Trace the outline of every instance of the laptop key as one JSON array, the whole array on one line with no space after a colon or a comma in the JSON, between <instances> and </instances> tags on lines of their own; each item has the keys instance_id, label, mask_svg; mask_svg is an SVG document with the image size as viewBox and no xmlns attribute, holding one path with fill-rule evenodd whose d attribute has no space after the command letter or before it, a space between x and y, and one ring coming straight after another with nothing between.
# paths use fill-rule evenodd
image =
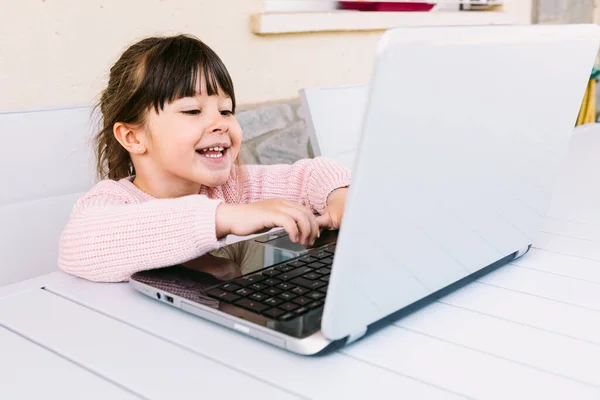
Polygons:
<instances>
[{"instance_id":1,"label":"laptop key","mask_svg":"<svg viewBox=\"0 0 600 400\"><path fill-rule=\"evenodd\" d=\"M247 280L252 283L258 283L266 279L267 278L259 274L255 274L257 275L254 275L246 277Z\"/></svg>"},{"instance_id":2,"label":"laptop key","mask_svg":"<svg viewBox=\"0 0 600 400\"><path fill-rule=\"evenodd\" d=\"M241 296L247 296L253 293L254 291L251 290L246 288L244 288L237 290L235 293Z\"/></svg>"},{"instance_id":3,"label":"laptop key","mask_svg":"<svg viewBox=\"0 0 600 400\"><path fill-rule=\"evenodd\" d=\"M273 268L276 270L282 272L287 272L294 269L295 267L290 266L286 264L282 265L280 265Z\"/></svg>"},{"instance_id":4,"label":"laptop key","mask_svg":"<svg viewBox=\"0 0 600 400\"><path fill-rule=\"evenodd\" d=\"M330 276L328 275L329 276L324 276L320 278L320 280L325 282L329 282Z\"/></svg>"},{"instance_id":5,"label":"laptop key","mask_svg":"<svg viewBox=\"0 0 600 400\"><path fill-rule=\"evenodd\" d=\"M330 252L324 251L322 250L315 253L311 253L310 256L311 256L318 259L323 259L331 256L332 253Z\"/></svg>"},{"instance_id":6,"label":"laptop key","mask_svg":"<svg viewBox=\"0 0 600 400\"><path fill-rule=\"evenodd\" d=\"M308 267L315 269L318 269L326 266L327 265L321 262L318 261L308 264Z\"/></svg>"},{"instance_id":7,"label":"laptop key","mask_svg":"<svg viewBox=\"0 0 600 400\"><path fill-rule=\"evenodd\" d=\"M301 315L309 311L310 309L307 307L301 307L293 311L297 315Z\"/></svg>"},{"instance_id":8,"label":"laptop key","mask_svg":"<svg viewBox=\"0 0 600 400\"><path fill-rule=\"evenodd\" d=\"M229 303L233 302L239 299L241 297L239 296L231 293L217 288L216 289L212 289L207 292L207 294L211 297L216 298L221 301Z\"/></svg>"},{"instance_id":9,"label":"laptop key","mask_svg":"<svg viewBox=\"0 0 600 400\"><path fill-rule=\"evenodd\" d=\"M295 304L291 303L285 303L281 305L278 307L286 311L292 311L298 308L299 308L299 306Z\"/></svg>"},{"instance_id":10,"label":"laptop key","mask_svg":"<svg viewBox=\"0 0 600 400\"><path fill-rule=\"evenodd\" d=\"M227 294L228 294L228 292L219 288L213 288L215 289L208 290L207 293L209 296L214 297L221 297Z\"/></svg>"},{"instance_id":11,"label":"laptop key","mask_svg":"<svg viewBox=\"0 0 600 400\"><path fill-rule=\"evenodd\" d=\"M268 286L274 286L282 282L281 281L281 280L273 278L271 278L262 282L262 284L264 284Z\"/></svg>"},{"instance_id":12,"label":"laptop key","mask_svg":"<svg viewBox=\"0 0 600 400\"><path fill-rule=\"evenodd\" d=\"M283 292L279 289L275 288L269 288L263 291L263 293L265 293L271 296L275 296L280 293Z\"/></svg>"},{"instance_id":13,"label":"laptop key","mask_svg":"<svg viewBox=\"0 0 600 400\"><path fill-rule=\"evenodd\" d=\"M307 279L314 280L318 279L322 277L322 275L314 272L310 272L312 273L304 274L302 277Z\"/></svg>"},{"instance_id":14,"label":"laptop key","mask_svg":"<svg viewBox=\"0 0 600 400\"><path fill-rule=\"evenodd\" d=\"M235 305L252 311L260 313L268 308L268 306L252 300L247 298L243 298L243 299L237 301L233 304Z\"/></svg>"},{"instance_id":15,"label":"laptop key","mask_svg":"<svg viewBox=\"0 0 600 400\"><path fill-rule=\"evenodd\" d=\"M282 271L274 270L276 269L270 269L272 270L268 270L262 273L263 276L270 277L274 277L282 273Z\"/></svg>"},{"instance_id":16,"label":"laptop key","mask_svg":"<svg viewBox=\"0 0 600 400\"><path fill-rule=\"evenodd\" d=\"M323 275L329 275L331 272L331 268L327 267L323 267L315 271L316 272Z\"/></svg>"},{"instance_id":17,"label":"laptop key","mask_svg":"<svg viewBox=\"0 0 600 400\"><path fill-rule=\"evenodd\" d=\"M314 301L310 303L306 306L310 309L314 309L320 307L324 304L322 301Z\"/></svg>"},{"instance_id":18,"label":"laptop key","mask_svg":"<svg viewBox=\"0 0 600 400\"><path fill-rule=\"evenodd\" d=\"M325 264L328 265L332 265L333 263L333 258L330 257L320 260L320 262Z\"/></svg>"},{"instance_id":19,"label":"laptop key","mask_svg":"<svg viewBox=\"0 0 600 400\"><path fill-rule=\"evenodd\" d=\"M309 280L302 277L297 277L299 278L294 278L291 282L309 289L317 289L322 287L323 286L327 285L327 283L319 280Z\"/></svg>"},{"instance_id":20,"label":"laptop key","mask_svg":"<svg viewBox=\"0 0 600 400\"><path fill-rule=\"evenodd\" d=\"M325 294L322 293L318 291L314 291L305 296L313 300L317 300L321 299L325 297Z\"/></svg>"},{"instance_id":21,"label":"laptop key","mask_svg":"<svg viewBox=\"0 0 600 400\"><path fill-rule=\"evenodd\" d=\"M278 276L278 279L281 279L286 281L292 279L296 277L312 271L312 269L307 267L301 267L295 269L291 271L286 272Z\"/></svg>"},{"instance_id":22,"label":"laptop key","mask_svg":"<svg viewBox=\"0 0 600 400\"><path fill-rule=\"evenodd\" d=\"M311 299L301 296L302 297L298 297L292 300L295 303L302 306L306 305L312 301Z\"/></svg>"},{"instance_id":23,"label":"laptop key","mask_svg":"<svg viewBox=\"0 0 600 400\"><path fill-rule=\"evenodd\" d=\"M241 288L241 286L234 283L228 283L221 285L220 288L229 292L233 292Z\"/></svg>"},{"instance_id":24,"label":"laptop key","mask_svg":"<svg viewBox=\"0 0 600 400\"><path fill-rule=\"evenodd\" d=\"M265 300L269 297L267 294L256 292L249 296L248 298L257 301L261 301Z\"/></svg>"},{"instance_id":25,"label":"laptop key","mask_svg":"<svg viewBox=\"0 0 600 400\"><path fill-rule=\"evenodd\" d=\"M268 278L264 277L266 276L258 275L253 275L251 276L238 278L233 282L242 286L247 286L256 283L258 283Z\"/></svg>"},{"instance_id":26,"label":"laptop key","mask_svg":"<svg viewBox=\"0 0 600 400\"><path fill-rule=\"evenodd\" d=\"M275 286L278 288L284 290L290 290L294 288L295 286L295 285L285 282L284 282L277 285Z\"/></svg>"},{"instance_id":27,"label":"laptop key","mask_svg":"<svg viewBox=\"0 0 600 400\"><path fill-rule=\"evenodd\" d=\"M295 287L295 288L291 290L291 292L297 295L303 295L311 291L307 289L302 287Z\"/></svg>"},{"instance_id":28,"label":"laptop key","mask_svg":"<svg viewBox=\"0 0 600 400\"><path fill-rule=\"evenodd\" d=\"M322 287L317 290L320 292L326 294L327 292L327 286L323 287Z\"/></svg>"},{"instance_id":29,"label":"laptop key","mask_svg":"<svg viewBox=\"0 0 600 400\"><path fill-rule=\"evenodd\" d=\"M263 315L265 315L274 319L276 319L287 312L278 308L272 308L268 310L263 312Z\"/></svg>"},{"instance_id":30,"label":"laptop key","mask_svg":"<svg viewBox=\"0 0 600 400\"><path fill-rule=\"evenodd\" d=\"M308 263L308 264L313 262L318 261L318 259L310 256L305 256L299 259L299 260L303 262Z\"/></svg>"},{"instance_id":31,"label":"laptop key","mask_svg":"<svg viewBox=\"0 0 600 400\"><path fill-rule=\"evenodd\" d=\"M278 297L287 301L292 299L298 296L294 294L289 292L285 292L280 294L279 293Z\"/></svg>"},{"instance_id":32,"label":"laptop key","mask_svg":"<svg viewBox=\"0 0 600 400\"><path fill-rule=\"evenodd\" d=\"M268 286L262 283L256 283L249 286L249 288L253 290L260 291L266 289Z\"/></svg>"},{"instance_id":33,"label":"laptop key","mask_svg":"<svg viewBox=\"0 0 600 400\"><path fill-rule=\"evenodd\" d=\"M289 262L286 264L295 268L300 267L305 265L306 264L302 261L298 260L294 260L294 261Z\"/></svg>"},{"instance_id":34,"label":"laptop key","mask_svg":"<svg viewBox=\"0 0 600 400\"><path fill-rule=\"evenodd\" d=\"M268 300L263 301L264 304L275 307L284 302L284 300L277 298L273 297L271 298L266 299Z\"/></svg>"}]
</instances>

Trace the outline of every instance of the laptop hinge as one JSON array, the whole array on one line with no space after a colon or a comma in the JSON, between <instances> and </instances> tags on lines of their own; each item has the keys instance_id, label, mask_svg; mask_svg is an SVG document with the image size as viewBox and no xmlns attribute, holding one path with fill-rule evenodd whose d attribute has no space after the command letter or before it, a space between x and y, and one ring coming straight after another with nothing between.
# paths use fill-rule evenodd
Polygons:
<instances>
[{"instance_id":1,"label":"laptop hinge","mask_svg":"<svg viewBox=\"0 0 600 400\"><path fill-rule=\"evenodd\" d=\"M531 246L530 244L529 246L516 252L513 259L516 259L526 254L530 250Z\"/></svg>"},{"instance_id":2,"label":"laptop hinge","mask_svg":"<svg viewBox=\"0 0 600 400\"><path fill-rule=\"evenodd\" d=\"M367 327L366 327L360 331L353 333L349 335L348 336L345 344L347 345L352 343L359 339L365 335L367 331Z\"/></svg>"}]
</instances>

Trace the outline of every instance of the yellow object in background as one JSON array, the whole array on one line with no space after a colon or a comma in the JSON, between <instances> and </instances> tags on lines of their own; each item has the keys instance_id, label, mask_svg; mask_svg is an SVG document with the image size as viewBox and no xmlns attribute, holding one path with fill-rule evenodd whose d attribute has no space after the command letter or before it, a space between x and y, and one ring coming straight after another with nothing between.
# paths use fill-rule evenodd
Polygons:
<instances>
[{"instance_id":1,"label":"yellow object in background","mask_svg":"<svg viewBox=\"0 0 600 400\"><path fill-rule=\"evenodd\" d=\"M594 77L589 80L587 87L576 123L576 126L596 122L596 80Z\"/></svg>"},{"instance_id":2,"label":"yellow object in background","mask_svg":"<svg viewBox=\"0 0 600 400\"><path fill-rule=\"evenodd\" d=\"M577 119L576 126L596 122L596 91L597 81L600 75L600 68L598 68L598 62L600 62L600 58L596 58L596 64L593 68L591 74L582 103L579 114Z\"/></svg>"}]
</instances>

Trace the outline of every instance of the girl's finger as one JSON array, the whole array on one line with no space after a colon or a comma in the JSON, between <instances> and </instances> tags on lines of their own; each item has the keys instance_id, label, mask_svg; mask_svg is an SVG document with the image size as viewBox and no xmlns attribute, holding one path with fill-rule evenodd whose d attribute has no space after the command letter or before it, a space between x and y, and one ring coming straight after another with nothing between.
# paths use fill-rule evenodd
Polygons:
<instances>
[{"instance_id":1,"label":"girl's finger","mask_svg":"<svg viewBox=\"0 0 600 400\"><path fill-rule=\"evenodd\" d=\"M315 218L320 228L328 229L332 229L333 227L333 222L329 213L327 212Z\"/></svg>"},{"instance_id":2,"label":"girl's finger","mask_svg":"<svg viewBox=\"0 0 600 400\"><path fill-rule=\"evenodd\" d=\"M307 207L297 202L288 201L287 200L285 204L295 208L302 212L310 225L310 234L306 237L306 241L301 244L308 245L312 245L320 234L320 230L319 225L315 216L311 210Z\"/></svg>"},{"instance_id":3,"label":"girl's finger","mask_svg":"<svg viewBox=\"0 0 600 400\"><path fill-rule=\"evenodd\" d=\"M309 214L305 212L305 210L294 207L288 207L284 210L289 215L295 220L300 232L299 239L299 244L306 245L314 234L313 232L313 226L310 221Z\"/></svg>"},{"instance_id":4,"label":"girl's finger","mask_svg":"<svg viewBox=\"0 0 600 400\"><path fill-rule=\"evenodd\" d=\"M287 232L289 236L291 241L295 243L299 241L299 235L298 226L295 220L290 216L286 214L282 213L277 213L275 219L275 223L283 228Z\"/></svg>"}]
</instances>

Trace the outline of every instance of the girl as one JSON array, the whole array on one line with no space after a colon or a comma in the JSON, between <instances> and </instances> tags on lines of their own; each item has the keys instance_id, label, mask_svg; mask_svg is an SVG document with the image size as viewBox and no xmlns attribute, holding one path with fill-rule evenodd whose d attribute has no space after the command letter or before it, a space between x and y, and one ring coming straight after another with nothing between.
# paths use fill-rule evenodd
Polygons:
<instances>
[{"instance_id":1,"label":"girl","mask_svg":"<svg viewBox=\"0 0 600 400\"><path fill-rule=\"evenodd\" d=\"M171 37L155 37L144 39L128 48L110 70L109 82L100 99L99 105L103 118L103 127L96 137L98 174L102 180L75 204L70 219L61 236L59 247L59 267L66 272L91 280L109 282L124 281L137 271L164 267L190 261L222 246L227 234L247 235L278 227L285 228L292 241L306 245L313 244L321 229L339 229L351 173L338 164L321 157L299 161L291 165L257 166L241 166L238 156L242 139L241 129L234 115L236 105L232 81L221 59L206 45L194 37L180 35Z\"/></svg>"}]
</instances>

